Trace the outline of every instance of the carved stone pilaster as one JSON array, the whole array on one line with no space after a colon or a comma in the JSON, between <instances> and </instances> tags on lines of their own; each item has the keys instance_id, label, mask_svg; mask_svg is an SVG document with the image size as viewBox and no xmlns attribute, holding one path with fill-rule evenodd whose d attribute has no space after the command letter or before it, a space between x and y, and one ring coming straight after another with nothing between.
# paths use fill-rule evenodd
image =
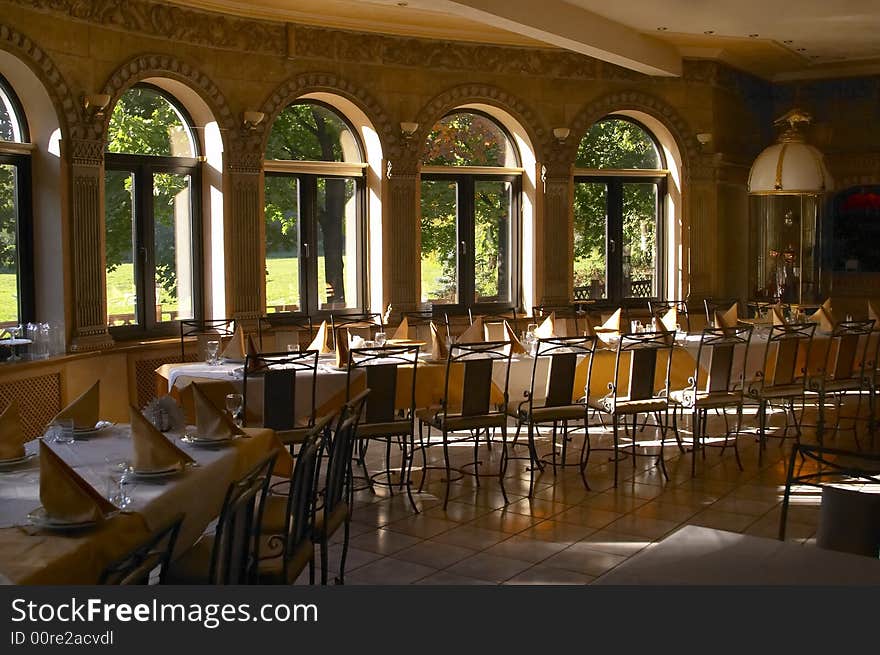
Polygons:
<instances>
[{"instance_id":1,"label":"carved stone pilaster","mask_svg":"<svg viewBox=\"0 0 880 655\"><path fill-rule=\"evenodd\" d=\"M262 227L262 212L261 163L259 156L245 153L228 163L226 170L229 190L226 215L225 254L227 265L227 314L237 319L254 319L263 314L263 288Z\"/></svg>"},{"instance_id":2,"label":"carved stone pilaster","mask_svg":"<svg viewBox=\"0 0 880 655\"><path fill-rule=\"evenodd\" d=\"M420 264L418 255L419 231L418 217L419 177L415 163L399 160L399 162L388 162L386 168L385 197L390 199L383 247L385 254L385 279L390 281L390 287L386 292L387 300L393 307L395 312L416 310L420 299Z\"/></svg>"},{"instance_id":3,"label":"carved stone pilaster","mask_svg":"<svg viewBox=\"0 0 880 655\"><path fill-rule=\"evenodd\" d=\"M103 195L104 191L103 142L99 140L72 139L67 150L70 166L71 192L71 212L70 247L73 287L73 337L70 350L77 352L99 349L112 346L114 342L108 331L106 312L106 280L104 272Z\"/></svg>"},{"instance_id":4,"label":"carved stone pilaster","mask_svg":"<svg viewBox=\"0 0 880 655\"><path fill-rule=\"evenodd\" d=\"M544 177L543 181L544 201L543 224L541 228L538 265L542 269L538 279L543 280L543 288L539 289L537 296L543 304L564 304L571 301L572 275L571 265L573 248L571 224L571 208L573 190L571 177Z\"/></svg>"}]
</instances>

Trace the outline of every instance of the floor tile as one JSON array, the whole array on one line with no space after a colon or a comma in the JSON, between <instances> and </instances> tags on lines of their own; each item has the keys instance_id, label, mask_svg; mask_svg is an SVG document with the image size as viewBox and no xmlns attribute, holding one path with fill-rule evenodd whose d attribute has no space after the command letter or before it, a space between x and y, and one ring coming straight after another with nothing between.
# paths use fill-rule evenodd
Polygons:
<instances>
[{"instance_id":1,"label":"floor tile","mask_svg":"<svg viewBox=\"0 0 880 655\"><path fill-rule=\"evenodd\" d=\"M525 570L531 567L531 563L520 560L492 555L487 553L478 553L445 569L452 573L486 580L491 582L500 583L511 578Z\"/></svg>"}]
</instances>

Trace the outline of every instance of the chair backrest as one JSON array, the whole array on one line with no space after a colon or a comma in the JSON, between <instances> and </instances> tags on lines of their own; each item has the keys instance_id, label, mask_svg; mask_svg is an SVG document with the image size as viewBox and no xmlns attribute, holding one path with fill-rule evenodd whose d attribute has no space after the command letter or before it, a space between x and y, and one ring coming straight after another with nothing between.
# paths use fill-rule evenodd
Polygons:
<instances>
[{"instance_id":1,"label":"chair backrest","mask_svg":"<svg viewBox=\"0 0 880 655\"><path fill-rule=\"evenodd\" d=\"M354 396L353 390L354 378L358 371L363 371L366 378L366 386L371 392L365 403L365 412L360 421L365 424L378 423L394 422L398 409L405 409L404 419L412 420L416 407L416 380L419 346L388 346L377 348L353 349L349 351L347 375L347 401ZM398 366L412 366L411 382L408 397L408 408L397 408Z\"/></svg>"},{"instance_id":2,"label":"chair backrest","mask_svg":"<svg viewBox=\"0 0 880 655\"><path fill-rule=\"evenodd\" d=\"M259 319L260 348L270 351L279 352L288 351L289 346L305 348L312 341L314 334L314 326L310 315L270 314Z\"/></svg>"},{"instance_id":3,"label":"chair backrest","mask_svg":"<svg viewBox=\"0 0 880 655\"><path fill-rule=\"evenodd\" d=\"M220 341L220 352L223 352L224 340L233 336L235 328L235 319L187 319L179 321L179 329L181 356L181 361L185 361L185 344L186 338L197 337L197 360L202 361L206 360L206 352L207 342L212 339Z\"/></svg>"},{"instance_id":4,"label":"chair backrest","mask_svg":"<svg viewBox=\"0 0 880 655\"><path fill-rule=\"evenodd\" d=\"M874 319L853 321L844 321L836 324L830 337L823 374L827 379L839 381L844 380L862 380L865 374L865 368L868 363L868 347L874 324Z\"/></svg>"},{"instance_id":5,"label":"chair backrest","mask_svg":"<svg viewBox=\"0 0 880 655\"><path fill-rule=\"evenodd\" d=\"M157 583L164 583L168 566L172 556L183 519L183 515L179 515L167 525L151 534L147 540L136 547L124 557L109 565L102 571L98 584L103 585L133 585L148 584L152 573L158 568Z\"/></svg>"},{"instance_id":6,"label":"chair backrest","mask_svg":"<svg viewBox=\"0 0 880 655\"><path fill-rule=\"evenodd\" d=\"M447 336L450 340L459 336L472 325L473 321L470 312L461 314L457 313L447 313L443 313L443 321L446 327Z\"/></svg>"},{"instance_id":7,"label":"chair backrest","mask_svg":"<svg viewBox=\"0 0 880 655\"><path fill-rule=\"evenodd\" d=\"M648 300L648 307L651 317L656 317L658 320L670 310L675 309L678 317L679 323L685 331L691 332L690 316L687 301L677 300Z\"/></svg>"},{"instance_id":8,"label":"chair backrest","mask_svg":"<svg viewBox=\"0 0 880 655\"><path fill-rule=\"evenodd\" d=\"M351 480L351 463L357 431L365 403L372 390L368 388L347 402L340 411L329 450L325 479L323 511L325 516L325 525L330 524L327 520L341 503L351 502L352 487Z\"/></svg>"},{"instance_id":9,"label":"chair backrest","mask_svg":"<svg viewBox=\"0 0 880 655\"><path fill-rule=\"evenodd\" d=\"M746 303L747 315L752 318L759 318L763 317L770 318L770 311L776 304L775 302L763 301L750 301ZM791 309L791 305L786 303L780 303L784 315L790 313Z\"/></svg>"},{"instance_id":10,"label":"chair backrest","mask_svg":"<svg viewBox=\"0 0 880 655\"><path fill-rule=\"evenodd\" d=\"M332 339L332 347L336 349L336 337L338 329L347 329L350 334L356 335L368 340L372 340L377 332L384 331L384 327L383 318L381 313L358 313L354 314L330 314Z\"/></svg>"},{"instance_id":11,"label":"chair backrest","mask_svg":"<svg viewBox=\"0 0 880 655\"><path fill-rule=\"evenodd\" d=\"M243 413L246 420L255 414L249 406L249 386L253 387L254 378L260 378L262 382L262 417L259 423L262 427L278 430L287 430L303 426L302 417L298 417L296 410L298 390L297 379L304 380L307 386L301 386L299 390L307 392L308 408L307 425L314 425L315 414L318 350L308 350L300 352L261 353L257 355L247 355L244 368L243 391L244 402Z\"/></svg>"},{"instance_id":12,"label":"chair backrest","mask_svg":"<svg viewBox=\"0 0 880 655\"><path fill-rule=\"evenodd\" d=\"M771 326L766 344L762 372L763 386L779 386L805 383L811 343L817 326L815 323L796 323Z\"/></svg>"},{"instance_id":13,"label":"chair backrest","mask_svg":"<svg viewBox=\"0 0 880 655\"><path fill-rule=\"evenodd\" d=\"M497 308L481 309L476 311L470 308L468 310L469 319L471 324L478 318L481 318L484 328L484 337L486 341L497 341L506 339L506 333L504 329L504 321L508 322L512 329L516 330L517 322L516 311L514 307L509 307L505 308Z\"/></svg>"},{"instance_id":14,"label":"chair backrest","mask_svg":"<svg viewBox=\"0 0 880 655\"><path fill-rule=\"evenodd\" d=\"M238 480L229 485L216 527L209 573L209 584L252 584L256 578L264 503L277 452L272 452Z\"/></svg>"},{"instance_id":15,"label":"chair backrest","mask_svg":"<svg viewBox=\"0 0 880 655\"><path fill-rule=\"evenodd\" d=\"M463 368L463 375L459 379L461 383L461 415L469 417L504 412L508 401L508 388L510 368L511 350L509 341L494 341L485 343L454 344L450 347L446 367L443 399L442 403L444 415L449 415L453 410L449 402L452 385L456 380L452 373L459 367ZM493 383L496 364L503 367L503 407L493 412L491 405Z\"/></svg>"},{"instance_id":16,"label":"chair backrest","mask_svg":"<svg viewBox=\"0 0 880 655\"><path fill-rule=\"evenodd\" d=\"M403 312L402 319L406 318L409 328L409 338L425 342L428 349L430 349L431 337L431 331L430 326L433 321L438 328L442 326L445 331L444 315L435 316L431 310Z\"/></svg>"},{"instance_id":17,"label":"chair backrest","mask_svg":"<svg viewBox=\"0 0 880 655\"><path fill-rule=\"evenodd\" d=\"M328 439L333 416L326 416L316 423L304 440L298 452L290 480L286 509L286 531L281 535L283 563L286 575L287 563L295 553L298 545L311 539L314 515L317 497L317 481L320 456ZM273 536L268 543L270 547L274 546Z\"/></svg>"},{"instance_id":18,"label":"chair backrest","mask_svg":"<svg viewBox=\"0 0 880 655\"><path fill-rule=\"evenodd\" d=\"M703 330L698 348L694 373L690 380L694 388L709 393L737 391L742 395L744 388L744 380L747 357L754 326L741 324L733 328L716 328L708 327Z\"/></svg>"},{"instance_id":19,"label":"chair backrest","mask_svg":"<svg viewBox=\"0 0 880 655\"><path fill-rule=\"evenodd\" d=\"M588 358L584 397L588 396L592 370L593 358L598 341L596 336L573 336L538 339L535 346L530 387L529 406L532 411L540 395L536 386L543 381L545 385L543 392L543 407L556 407L572 405L574 400L574 386L578 367L584 357ZM547 361L547 375L545 380L537 373Z\"/></svg>"},{"instance_id":20,"label":"chair backrest","mask_svg":"<svg viewBox=\"0 0 880 655\"><path fill-rule=\"evenodd\" d=\"M737 305L739 308L739 299L707 298L704 303L707 325L711 326L714 325L714 316L716 311L728 311L733 305Z\"/></svg>"},{"instance_id":21,"label":"chair backrest","mask_svg":"<svg viewBox=\"0 0 880 655\"><path fill-rule=\"evenodd\" d=\"M617 345L613 385L609 397L613 397L615 403L622 398L629 400L645 400L657 397L657 392L668 395L674 337L674 332L659 331L655 332L631 333L621 333ZM656 389L655 382L660 353L667 355L663 389ZM625 393L621 393L621 364L628 359L629 361L627 386Z\"/></svg>"}]
</instances>

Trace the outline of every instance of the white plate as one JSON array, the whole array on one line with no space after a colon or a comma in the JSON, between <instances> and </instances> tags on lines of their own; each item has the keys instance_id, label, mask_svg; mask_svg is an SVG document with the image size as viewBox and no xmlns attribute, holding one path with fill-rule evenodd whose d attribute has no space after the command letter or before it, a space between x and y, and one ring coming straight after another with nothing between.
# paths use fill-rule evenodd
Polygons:
<instances>
[{"instance_id":1,"label":"white plate","mask_svg":"<svg viewBox=\"0 0 880 655\"><path fill-rule=\"evenodd\" d=\"M28 514L27 518L32 525L42 529L58 531L63 531L78 530L95 526L97 522L92 520L88 521L71 522L50 517L46 514L45 508L39 507Z\"/></svg>"},{"instance_id":2,"label":"white plate","mask_svg":"<svg viewBox=\"0 0 880 655\"><path fill-rule=\"evenodd\" d=\"M202 438L195 435L189 434L182 437L181 440L185 443L195 446L203 446L208 447L225 445L233 441L235 437L231 436L220 439L214 438Z\"/></svg>"},{"instance_id":3,"label":"white plate","mask_svg":"<svg viewBox=\"0 0 880 655\"><path fill-rule=\"evenodd\" d=\"M134 479L148 480L161 479L174 476L180 473L184 470L184 466L179 463L171 467L164 469L145 471L140 471L132 469L128 474Z\"/></svg>"},{"instance_id":4,"label":"white plate","mask_svg":"<svg viewBox=\"0 0 880 655\"><path fill-rule=\"evenodd\" d=\"M27 454L21 457L15 458L10 459L0 460L0 470L14 468L31 460L38 456L36 452L31 454Z\"/></svg>"}]
</instances>

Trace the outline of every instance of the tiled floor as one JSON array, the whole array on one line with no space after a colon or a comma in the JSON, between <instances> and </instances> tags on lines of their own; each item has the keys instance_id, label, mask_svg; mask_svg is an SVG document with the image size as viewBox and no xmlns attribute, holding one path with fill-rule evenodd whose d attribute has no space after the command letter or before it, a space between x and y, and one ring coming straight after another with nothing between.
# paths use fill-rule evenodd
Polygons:
<instances>
[{"instance_id":1,"label":"tiled floor","mask_svg":"<svg viewBox=\"0 0 880 655\"><path fill-rule=\"evenodd\" d=\"M509 502L502 497L497 476L501 442L480 446L481 471L486 474L478 483L469 475L451 484L449 505L443 509L444 471L430 469L422 493L415 493L421 512L414 514L404 492L389 496L386 488L359 492L353 516L351 541L346 566L345 584L586 584L685 524L693 524L766 537L776 538L791 438L781 447L779 439L769 440L763 463L759 466L753 411L747 410L744 432L738 442L744 470L738 470L732 449L711 448L697 462L697 474L692 477L690 453L681 454L673 439L665 450L669 479L665 480L653 457L639 457L635 469L630 458L619 461L620 484L614 489L610 453L595 450L611 446L610 432L597 425L590 428L592 449L587 475L591 490L586 490L576 467L536 473L533 498L527 498L529 474L524 460L511 460L505 482ZM815 535L819 497L814 489L801 494L792 506L787 523L787 539L806 543ZM456 465L473 459L473 446L460 445L450 449ZM368 468L378 471L385 448L376 446L368 455ZM852 433L841 431L831 443L837 447L853 447ZM584 434L576 433L569 445L569 458L575 462ZM638 441L658 443L656 430L650 427L638 434ZM428 464L442 465L442 448L430 448ZM330 552L330 568L337 571L341 549L338 543ZM414 489L422 482L421 456L417 454ZM550 448L549 436L541 436L537 449L543 454ZM806 409L805 423L814 422L811 408ZM811 429L806 427L803 441L813 441ZM522 442L515 449L517 456L527 454ZM720 430L720 419L712 419L712 430ZM784 420L781 413L774 415L774 426ZM656 453L658 448L639 449L640 453ZM681 430L685 441L691 433Z\"/></svg>"}]
</instances>

